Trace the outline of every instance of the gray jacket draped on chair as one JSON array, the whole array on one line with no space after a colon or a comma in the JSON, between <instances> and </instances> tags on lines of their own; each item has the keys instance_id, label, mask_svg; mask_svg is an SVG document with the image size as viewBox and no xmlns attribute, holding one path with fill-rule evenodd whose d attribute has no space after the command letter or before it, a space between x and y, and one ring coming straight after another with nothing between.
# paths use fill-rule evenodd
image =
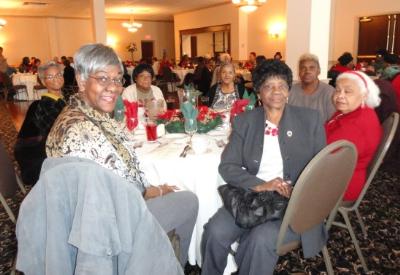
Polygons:
<instances>
[{"instance_id":1,"label":"gray jacket draped on chair","mask_svg":"<svg viewBox=\"0 0 400 275\"><path fill-rule=\"evenodd\" d=\"M17 269L23 271L26 275L35 274L151 274L183 274L166 234L148 210L141 194L137 191L136 187L128 183L121 177L89 160L68 158L50 158L44 162L39 180L22 203L18 219L16 231L18 242Z\"/></svg>"},{"instance_id":2,"label":"gray jacket draped on chair","mask_svg":"<svg viewBox=\"0 0 400 275\"><path fill-rule=\"evenodd\" d=\"M264 182L264 181L256 176L260 167L261 158L263 153L265 122L265 113L263 108L259 107L250 112L246 112L235 118L229 142L222 155L219 171L224 180L229 184L247 189L251 188ZM302 171L308 163L326 144L326 139L322 121L318 112L307 108L293 106L286 104L282 117L278 126L279 130L278 134L280 147L283 163L283 174L284 180L291 180L294 184ZM301 235L303 251L305 257L310 257L318 253L327 240L327 235L322 224Z\"/></svg>"}]
</instances>

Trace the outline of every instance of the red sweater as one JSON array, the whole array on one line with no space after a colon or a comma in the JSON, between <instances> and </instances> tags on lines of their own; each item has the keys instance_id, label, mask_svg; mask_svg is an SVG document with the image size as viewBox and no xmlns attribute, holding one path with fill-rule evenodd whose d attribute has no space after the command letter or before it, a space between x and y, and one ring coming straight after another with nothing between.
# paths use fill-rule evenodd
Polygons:
<instances>
[{"instance_id":1,"label":"red sweater","mask_svg":"<svg viewBox=\"0 0 400 275\"><path fill-rule=\"evenodd\" d=\"M348 201L352 201L356 200L361 192L366 180L367 169L370 162L373 158L379 144L382 138L382 129L377 116L374 110L368 107L361 108L361 107L345 115L337 111L325 125L328 144L341 139L347 140L355 144L358 152L358 157L356 167L353 175L344 196L344 200Z\"/></svg>"}]
</instances>

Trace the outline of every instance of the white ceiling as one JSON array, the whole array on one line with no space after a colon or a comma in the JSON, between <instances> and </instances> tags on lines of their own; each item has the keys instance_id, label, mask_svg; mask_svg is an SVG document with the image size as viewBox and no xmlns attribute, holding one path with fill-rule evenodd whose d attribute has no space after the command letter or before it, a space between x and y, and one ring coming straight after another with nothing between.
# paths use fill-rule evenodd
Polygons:
<instances>
[{"instance_id":1,"label":"white ceiling","mask_svg":"<svg viewBox=\"0 0 400 275\"><path fill-rule=\"evenodd\" d=\"M230 2L229 0L144 0L105 0L106 14L106 18L120 18L127 19L132 12L136 19L159 20L173 20L173 14L194 10ZM66 17L91 17L91 11L90 9L92 0L0 0L0 15L7 16L43 16ZM49 3L46 5L23 5L24 2L32 2Z\"/></svg>"}]
</instances>

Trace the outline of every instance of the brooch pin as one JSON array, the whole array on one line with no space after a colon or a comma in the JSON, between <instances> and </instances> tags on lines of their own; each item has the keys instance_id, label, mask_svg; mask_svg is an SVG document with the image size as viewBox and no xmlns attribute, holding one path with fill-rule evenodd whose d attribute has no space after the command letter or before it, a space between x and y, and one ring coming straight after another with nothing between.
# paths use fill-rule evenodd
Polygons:
<instances>
[{"instance_id":1,"label":"brooch pin","mask_svg":"<svg viewBox=\"0 0 400 275\"><path fill-rule=\"evenodd\" d=\"M288 137L292 137L293 134L292 131L288 130L290 131L287 131L287 135Z\"/></svg>"}]
</instances>

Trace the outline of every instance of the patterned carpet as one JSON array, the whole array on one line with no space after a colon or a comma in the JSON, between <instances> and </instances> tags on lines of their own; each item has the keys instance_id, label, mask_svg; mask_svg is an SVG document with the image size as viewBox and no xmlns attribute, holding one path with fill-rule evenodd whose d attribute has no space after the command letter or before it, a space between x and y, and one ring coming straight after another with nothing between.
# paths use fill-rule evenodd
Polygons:
<instances>
[{"instance_id":1,"label":"patterned carpet","mask_svg":"<svg viewBox=\"0 0 400 275\"><path fill-rule=\"evenodd\" d=\"M373 182L361 206L360 211L367 228L368 238L364 240L358 225L354 216L352 221L365 258L371 271L367 274L400 274L400 166L398 162L392 162L381 169ZM328 247L336 274L363 274L362 269L348 232L334 226L331 231ZM16 251L15 226L9 219L3 208L0 206L0 274L8 274ZM276 274L288 274L295 273L318 274L325 272L325 265L322 257L317 257L310 260L305 260L300 257L302 251L297 251L281 257L275 271ZM12 157L12 150L17 134L11 118L5 105L0 100L0 139L6 146ZM24 197L19 194L9 202L15 214L19 204ZM192 270L191 275L199 274Z\"/></svg>"}]
</instances>

